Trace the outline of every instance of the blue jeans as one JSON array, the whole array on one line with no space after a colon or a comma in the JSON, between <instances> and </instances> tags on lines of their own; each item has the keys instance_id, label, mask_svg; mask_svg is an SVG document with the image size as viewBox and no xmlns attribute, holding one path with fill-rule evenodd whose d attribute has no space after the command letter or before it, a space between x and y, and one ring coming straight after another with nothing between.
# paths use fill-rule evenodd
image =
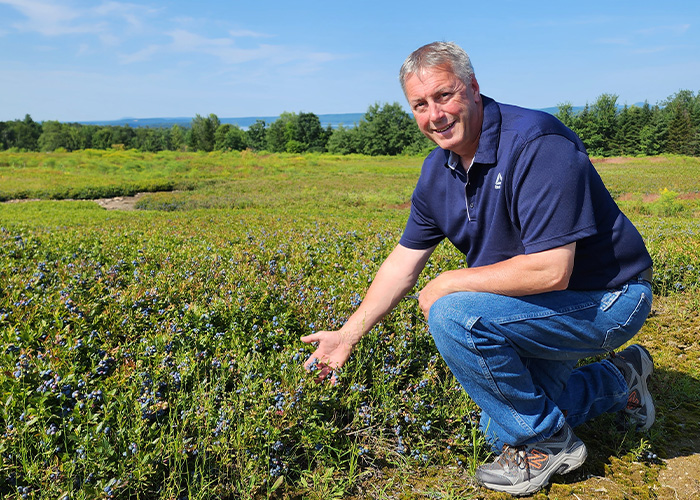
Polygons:
<instances>
[{"instance_id":1,"label":"blue jeans","mask_svg":"<svg viewBox=\"0 0 700 500\"><path fill-rule=\"evenodd\" d=\"M651 288L647 283L633 280L618 289L597 291L559 291L523 297L510 297L487 293L459 292L442 297L432 305L429 315L429 326L438 349L454 375L472 399L482 410L481 427L494 450L499 452L504 444L516 446L542 441L555 433L567 422L574 427L602 413L619 411L626 405L628 394L627 383L618 369L608 359L575 368L580 359L607 353L625 344L639 331L651 309L652 297Z\"/></svg>"}]
</instances>

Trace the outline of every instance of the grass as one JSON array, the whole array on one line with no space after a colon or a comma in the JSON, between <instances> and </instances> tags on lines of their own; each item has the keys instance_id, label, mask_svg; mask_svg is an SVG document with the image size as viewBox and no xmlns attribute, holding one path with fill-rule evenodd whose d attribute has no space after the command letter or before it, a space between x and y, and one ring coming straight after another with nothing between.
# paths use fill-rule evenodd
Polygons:
<instances>
[{"instance_id":1,"label":"grass","mask_svg":"<svg viewBox=\"0 0 700 500\"><path fill-rule=\"evenodd\" d=\"M455 382L434 347L414 301L405 301L365 338L341 374L338 386L318 385L300 367L310 348L297 340L302 334L339 326L357 305L378 267L400 236L421 159L277 155L89 152L47 154L0 154L1 195L45 200L0 205L0 357L1 437L0 494L4 498L504 498L477 487L470 474L488 455L473 424L477 409ZM658 481L663 460L692 453L700 442L700 365L697 339L700 245L697 201L691 196L700 173L700 160L685 158L657 158L600 164L601 175L614 193L657 193L665 187L678 194L669 201L684 208L670 212L649 207L657 200L619 200L648 242L656 267L654 312L637 339L655 355L658 423L648 435L615 433L611 419L603 417L577 430L589 447L590 458L579 472L557 478L545 494L552 498L601 498L602 487L610 498L644 498L665 491ZM175 191L154 192L141 199L140 211L106 211L90 201L54 201L78 186L85 192L127 194L135 187L164 186ZM439 246L418 286L443 271L464 265L463 257L446 244Z\"/></svg>"}]
</instances>

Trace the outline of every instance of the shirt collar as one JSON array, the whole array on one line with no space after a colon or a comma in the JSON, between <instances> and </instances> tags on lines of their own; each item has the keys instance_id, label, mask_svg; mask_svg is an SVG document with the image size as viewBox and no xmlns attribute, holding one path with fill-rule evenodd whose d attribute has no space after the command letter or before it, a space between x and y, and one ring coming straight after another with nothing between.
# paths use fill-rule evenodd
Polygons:
<instances>
[{"instance_id":1,"label":"shirt collar","mask_svg":"<svg viewBox=\"0 0 700 500\"><path fill-rule=\"evenodd\" d=\"M492 164L497 163L497 154L500 138L502 118L498 103L492 99L482 94L483 110L483 120L482 127L476 154L474 160L475 163Z\"/></svg>"},{"instance_id":2,"label":"shirt collar","mask_svg":"<svg viewBox=\"0 0 700 500\"><path fill-rule=\"evenodd\" d=\"M445 166L453 170L457 169L460 165L461 160L459 156L451 151L448 151L449 154L447 160L445 164Z\"/></svg>"},{"instance_id":3,"label":"shirt collar","mask_svg":"<svg viewBox=\"0 0 700 500\"><path fill-rule=\"evenodd\" d=\"M448 151L449 154L446 161L445 166L449 168L454 171L458 171L459 173L459 168L461 164L461 157L451 151ZM467 174L474 163L474 157L470 163L465 169L462 165L462 172Z\"/></svg>"}]
</instances>

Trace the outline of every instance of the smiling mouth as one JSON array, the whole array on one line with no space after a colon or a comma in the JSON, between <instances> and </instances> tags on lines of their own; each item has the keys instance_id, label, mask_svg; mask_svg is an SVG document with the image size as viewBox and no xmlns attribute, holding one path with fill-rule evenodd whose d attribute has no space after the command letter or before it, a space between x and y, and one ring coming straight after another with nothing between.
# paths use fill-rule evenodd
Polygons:
<instances>
[{"instance_id":1,"label":"smiling mouth","mask_svg":"<svg viewBox=\"0 0 700 500\"><path fill-rule=\"evenodd\" d=\"M439 129L435 128L434 131L438 133L442 133L450 129L454 126L456 122L452 122L443 128Z\"/></svg>"}]
</instances>

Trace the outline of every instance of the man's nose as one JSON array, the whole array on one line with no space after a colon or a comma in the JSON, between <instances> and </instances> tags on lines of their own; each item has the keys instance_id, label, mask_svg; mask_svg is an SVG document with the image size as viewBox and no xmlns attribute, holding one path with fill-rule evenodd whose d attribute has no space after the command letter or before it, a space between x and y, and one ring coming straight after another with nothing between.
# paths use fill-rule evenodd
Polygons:
<instances>
[{"instance_id":1,"label":"man's nose","mask_svg":"<svg viewBox=\"0 0 700 500\"><path fill-rule=\"evenodd\" d=\"M439 103L432 102L434 103L430 103L430 118L432 122L436 122L441 120L444 116L444 113L442 107Z\"/></svg>"}]
</instances>

